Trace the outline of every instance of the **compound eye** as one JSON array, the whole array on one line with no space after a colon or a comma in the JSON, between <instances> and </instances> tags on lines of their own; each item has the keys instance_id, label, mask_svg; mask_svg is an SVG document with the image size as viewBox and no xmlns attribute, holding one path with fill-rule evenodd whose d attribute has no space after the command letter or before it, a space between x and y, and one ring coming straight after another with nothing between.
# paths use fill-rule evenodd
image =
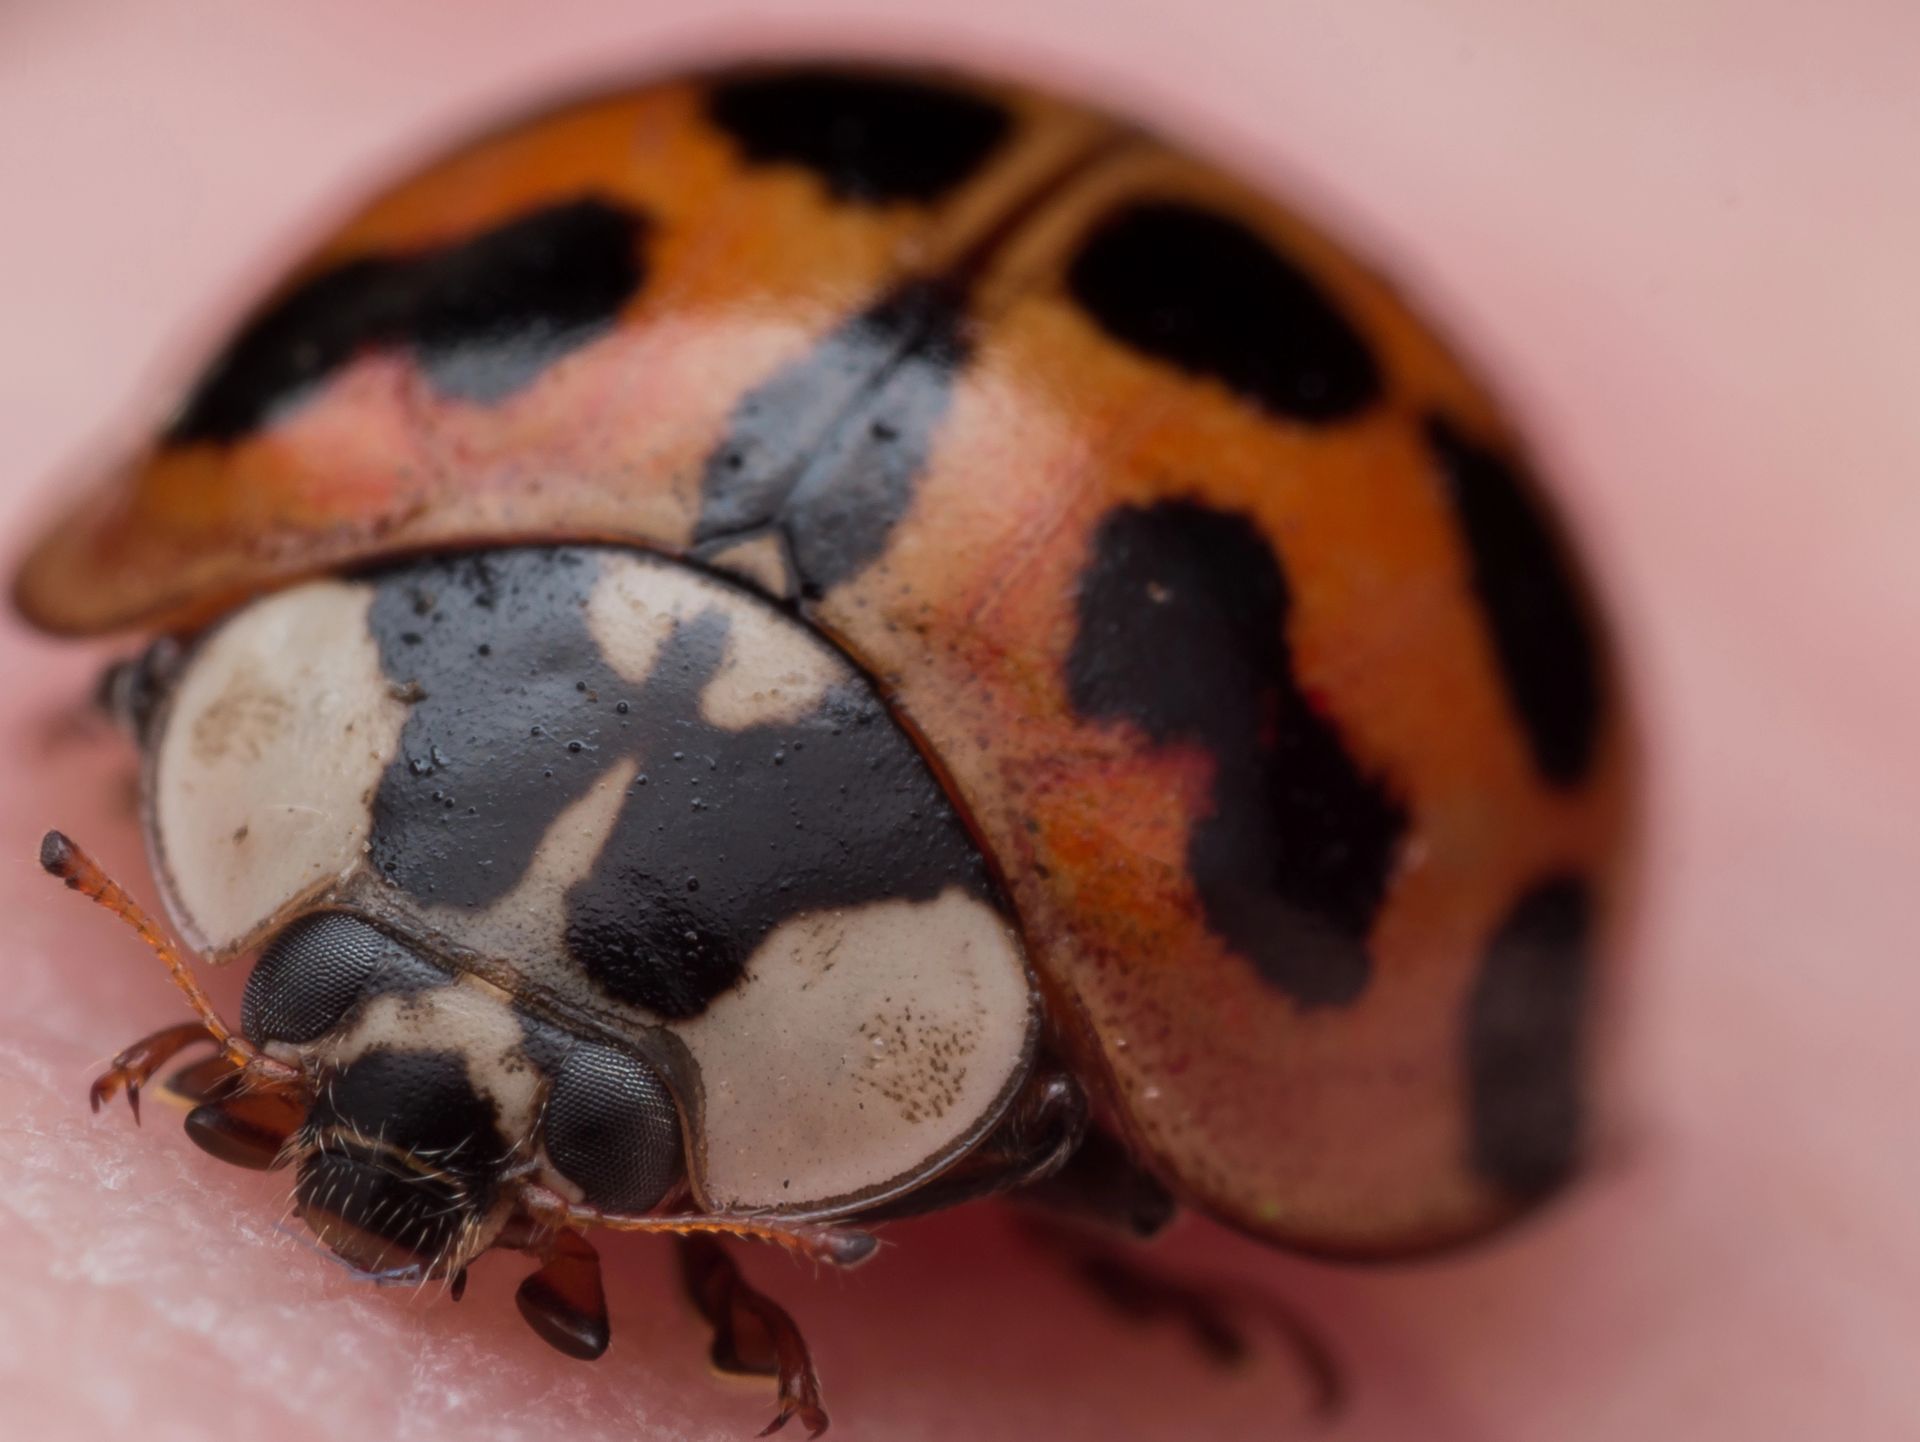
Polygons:
<instances>
[{"instance_id":1,"label":"compound eye","mask_svg":"<svg viewBox=\"0 0 1920 1442\"><path fill-rule=\"evenodd\" d=\"M376 976L385 973L401 985L403 978L443 977L392 938L366 922L343 912L323 912L302 917L283 929L263 951L247 981L241 1005L241 1030L256 1045L276 1041L299 1043L315 1040L334 1028L363 994Z\"/></svg>"},{"instance_id":2,"label":"compound eye","mask_svg":"<svg viewBox=\"0 0 1920 1442\"><path fill-rule=\"evenodd\" d=\"M650 1067L612 1048L583 1043L572 1048L553 1083L545 1115L544 1138L548 1155L559 1171L581 1188L588 1204L609 1211L645 1212L658 1204L678 1181L683 1164L679 1114L667 1087Z\"/></svg>"}]
</instances>

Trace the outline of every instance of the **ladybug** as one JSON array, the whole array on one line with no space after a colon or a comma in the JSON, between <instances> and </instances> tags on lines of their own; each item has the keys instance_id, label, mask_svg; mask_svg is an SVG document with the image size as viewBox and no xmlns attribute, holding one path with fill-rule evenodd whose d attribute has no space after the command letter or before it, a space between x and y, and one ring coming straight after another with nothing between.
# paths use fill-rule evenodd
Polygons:
<instances>
[{"instance_id":1,"label":"ladybug","mask_svg":"<svg viewBox=\"0 0 1920 1442\"><path fill-rule=\"evenodd\" d=\"M841 1265L863 1259L884 1219L1013 1191L1151 1232L1180 1202L1278 1247L1353 1259L1416 1254L1488 1234L1572 1178L1589 1134L1590 1015L1616 931L1634 771L1609 643L1576 562L1496 405L1385 283L1288 210L1134 127L1016 84L871 66L805 65L699 73L564 106L471 143L360 209L250 314L149 445L51 529L19 570L16 603L46 630L157 637L107 688L141 748L146 839L174 929L206 961L251 960L237 1026L215 1013L176 947L62 834L47 837L44 865L141 925L198 1013L116 1057L93 1096L130 1095L190 1045L215 1055L178 1073L194 1140L229 1162L293 1168L296 1211L330 1249L372 1276L459 1279L490 1248L530 1254L520 1309L563 1352L597 1357L610 1339L591 1229L673 1233L723 1366L778 1376L779 1417L825 1426L814 1370L790 1317L739 1277L721 1239L754 1237Z\"/></svg>"}]
</instances>

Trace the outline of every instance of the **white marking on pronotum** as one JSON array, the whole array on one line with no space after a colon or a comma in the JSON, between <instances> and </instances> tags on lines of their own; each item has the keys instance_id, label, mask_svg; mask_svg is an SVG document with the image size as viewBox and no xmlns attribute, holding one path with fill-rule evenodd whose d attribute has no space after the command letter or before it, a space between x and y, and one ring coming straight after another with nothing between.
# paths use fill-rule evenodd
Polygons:
<instances>
[{"instance_id":1,"label":"white marking on pronotum","mask_svg":"<svg viewBox=\"0 0 1920 1442\"><path fill-rule=\"evenodd\" d=\"M213 631L187 660L152 745L148 798L148 834L171 912L189 942L218 961L243 949L290 904L345 876L362 863L372 812L358 800L373 793L396 750L409 708L392 693L366 620L374 592L369 585L327 579L292 588L246 606ZM280 701L266 726L260 705L235 702L267 695Z\"/></svg>"},{"instance_id":2,"label":"white marking on pronotum","mask_svg":"<svg viewBox=\"0 0 1920 1442\"><path fill-rule=\"evenodd\" d=\"M727 622L725 651L699 698L701 715L710 724L731 730L795 720L816 711L829 688L855 679L851 666L825 642L762 603L688 568L635 556L605 555L586 608L590 632L609 664L626 679L640 685L651 679L661 648L676 627L708 614L720 614Z\"/></svg>"}]
</instances>

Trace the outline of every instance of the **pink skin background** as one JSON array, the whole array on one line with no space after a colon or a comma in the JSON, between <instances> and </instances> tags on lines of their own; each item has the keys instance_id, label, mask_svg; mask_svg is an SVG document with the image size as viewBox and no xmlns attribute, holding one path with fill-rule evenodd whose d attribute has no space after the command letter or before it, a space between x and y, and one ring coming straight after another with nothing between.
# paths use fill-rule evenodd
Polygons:
<instances>
[{"instance_id":1,"label":"pink skin background","mask_svg":"<svg viewBox=\"0 0 1920 1442\"><path fill-rule=\"evenodd\" d=\"M1920 1431L1920 1046L1920 765L1920 281L1918 9L1904 0L1590 0L1545 6L1489 0L969 0L964 6L709 0L286 4L16 0L0 9L0 523L12 548L91 455L152 417L237 307L329 212L407 159L528 96L701 55L847 49L1007 64L1126 106L1286 189L1396 271L1493 374L1536 441L1603 585L1629 657L1650 768L1644 900L1621 992L1613 1122L1590 1185L1536 1225L1474 1253L1400 1270L1344 1270L1283 1258L1191 1219L1157 1253L1169 1269L1255 1283L1310 1313L1347 1361L1358 1398L1343 1423L1316 1433L1284 1350L1268 1344L1239 1376L1211 1372L1173 1328L1113 1321L992 1207L893 1229L887 1253L855 1275L815 1277L764 1251L746 1265L805 1321L844 1438L1328 1437L1362 1439L1886 1438ZM615 1346L592 1368L548 1352L513 1314L516 1258L481 1264L466 1302L368 1289L278 1230L286 1183L221 1167L192 1149L156 1098L145 1126L85 1111L86 1080L117 1046L184 1012L134 938L37 873L38 835L58 823L151 899L130 809L131 755L71 720L105 651L52 645L4 620L0 641L0 1430L16 1438L563 1439L742 1438L771 1414L767 1390L714 1381L660 1243L607 1242Z\"/></svg>"}]
</instances>

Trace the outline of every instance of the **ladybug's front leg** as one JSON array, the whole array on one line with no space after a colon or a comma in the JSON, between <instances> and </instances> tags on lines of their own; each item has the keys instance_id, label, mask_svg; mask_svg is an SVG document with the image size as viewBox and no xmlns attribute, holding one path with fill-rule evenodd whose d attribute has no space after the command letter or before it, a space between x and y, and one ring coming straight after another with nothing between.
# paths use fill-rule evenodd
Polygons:
<instances>
[{"instance_id":1,"label":"ladybug's front leg","mask_svg":"<svg viewBox=\"0 0 1920 1442\"><path fill-rule=\"evenodd\" d=\"M771 1435L796 1415L815 1438L828 1426L828 1417L821 1403L820 1384L803 1337L788 1312L748 1284L720 1242L710 1235L690 1235L677 1238L684 1284L691 1299L713 1328L711 1362L721 1372L739 1375L778 1377L779 1412L760 1436Z\"/></svg>"},{"instance_id":2,"label":"ladybug's front leg","mask_svg":"<svg viewBox=\"0 0 1920 1442\"><path fill-rule=\"evenodd\" d=\"M275 1072L260 1077L221 1054L181 1069L167 1084L167 1089L194 1105L184 1122L188 1137L218 1160L255 1170L273 1169L285 1160L287 1143L298 1131L307 1111L304 1098L286 1088L284 1077ZM220 1039L202 1022L188 1022L165 1028L123 1049L90 1087L90 1104L95 1112L123 1090L138 1123L142 1088L177 1054L198 1044L220 1045Z\"/></svg>"},{"instance_id":3,"label":"ladybug's front leg","mask_svg":"<svg viewBox=\"0 0 1920 1442\"><path fill-rule=\"evenodd\" d=\"M140 1120L140 1097L143 1086L177 1054L197 1044L218 1044L218 1039L204 1022L192 1021L164 1028L130 1045L115 1056L106 1070L92 1083L89 1093L90 1105L95 1114L116 1095L124 1092L136 1122Z\"/></svg>"}]
</instances>

